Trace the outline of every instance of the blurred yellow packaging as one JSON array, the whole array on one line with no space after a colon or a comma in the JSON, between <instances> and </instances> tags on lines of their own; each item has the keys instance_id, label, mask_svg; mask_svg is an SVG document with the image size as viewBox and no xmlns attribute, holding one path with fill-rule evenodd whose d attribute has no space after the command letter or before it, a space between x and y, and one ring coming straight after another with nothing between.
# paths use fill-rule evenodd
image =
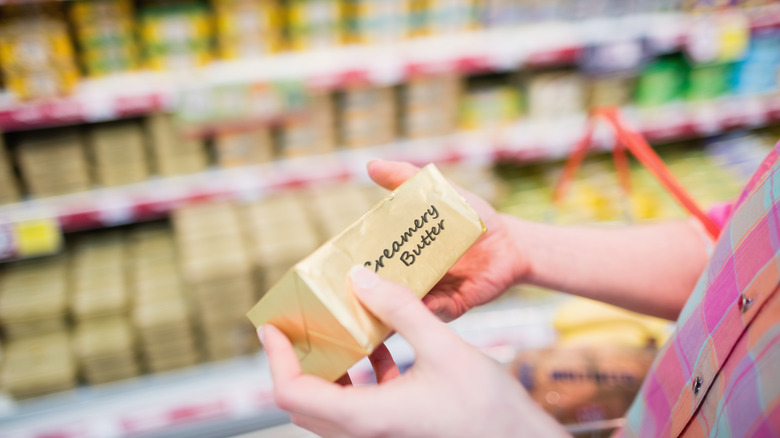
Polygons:
<instances>
[{"instance_id":1,"label":"blurred yellow packaging","mask_svg":"<svg viewBox=\"0 0 780 438\"><path fill-rule=\"evenodd\" d=\"M288 42L292 50L308 50L339 45L345 41L344 18L344 8L342 2L335 0L288 0L285 4L285 25L287 29Z\"/></svg>"},{"instance_id":2,"label":"blurred yellow packaging","mask_svg":"<svg viewBox=\"0 0 780 438\"><path fill-rule=\"evenodd\" d=\"M54 65L72 62L74 53L72 44L69 38L64 24L53 20L18 20L4 25L0 31L0 65L6 70L32 70L49 68Z\"/></svg>"},{"instance_id":3,"label":"blurred yellow packaging","mask_svg":"<svg viewBox=\"0 0 780 438\"><path fill-rule=\"evenodd\" d=\"M72 19L77 22L87 22L87 21L118 17L131 17L133 13L133 8L131 0L81 0L77 1L73 1L69 12Z\"/></svg>"},{"instance_id":4,"label":"blurred yellow packaging","mask_svg":"<svg viewBox=\"0 0 780 438\"><path fill-rule=\"evenodd\" d=\"M651 346L659 347L664 344L673 331L671 322L663 319L640 314L599 302L582 298L576 298L567 301L556 313L553 324L559 335L559 345L572 346L589 346L636 347L641 348Z\"/></svg>"},{"instance_id":5,"label":"blurred yellow packaging","mask_svg":"<svg viewBox=\"0 0 780 438\"><path fill-rule=\"evenodd\" d=\"M75 88L78 83L79 78L77 70L73 65L66 64L58 69L26 70L28 71L12 70L5 70L7 87L21 99L39 99L55 97L65 95L71 93Z\"/></svg>"},{"instance_id":6,"label":"blurred yellow packaging","mask_svg":"<svg viewBox=\"0 0 780 438\"><path fill-rule=\"evenodd\" d=\"M216 34L221 57L227 59L257 56L277 52L281 47L282 28L280 16L281 12L278 2L274 0L255 1L251 0L218 0L213 3L215 15Z\"/></svg>"},{"instance_id":7,"label":"blurred yellow packaging","mask_svg":"<svg viewBox=\"0 0 780 438\"><path fill-rule=\"evenodd\" d=\"M212 55L213 20L206 5L200 2L193 1L173 4L148 4L140 10L140 34L143 47L145 62L148 67L163 70L168 69L189 68L201 66L211 61Z\"/></svg>"}]
</instances>

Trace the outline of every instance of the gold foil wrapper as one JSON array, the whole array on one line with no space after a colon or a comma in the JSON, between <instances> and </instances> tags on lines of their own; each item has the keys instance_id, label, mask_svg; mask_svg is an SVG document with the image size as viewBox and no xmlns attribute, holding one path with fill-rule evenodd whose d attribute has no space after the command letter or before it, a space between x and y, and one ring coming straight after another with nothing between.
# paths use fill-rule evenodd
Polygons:
<instances>
[{"instance_id":1,"label":"gold foil wrapper","mask_svg":"<svg viewBox=\"0 0 780 438\"><path fill-rule=\"evenodd\" d=\"M290 269L247 314L254 325L273 324L289 337L301 362L303 371L332 381L343 375L349 367L371 352L390 335L390 330L366 310L354 295L349 283L348 273L352 266L359 264L375 270L379 275L407 287L421 298L442 278L447 271L486 230L477 214L445 179L434 165L428 165L386 197L344 231L324 244L313 253Z\"/></svg>"}]
</instances>

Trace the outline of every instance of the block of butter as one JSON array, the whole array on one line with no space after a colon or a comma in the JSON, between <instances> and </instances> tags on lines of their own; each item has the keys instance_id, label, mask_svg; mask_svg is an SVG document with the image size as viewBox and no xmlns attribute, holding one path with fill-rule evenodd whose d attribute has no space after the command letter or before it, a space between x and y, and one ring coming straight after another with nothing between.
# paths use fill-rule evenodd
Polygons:
<instances>
[{"instance_id":1,"label":"block of butter","mask_svg":"<svg viewBox=\"0 0 780 438\"><path fill-rule=\"evenodd\" d=\"M447 271L486 230L478 215L443 177L434 165L428 165L377 204L353 224L295 265L277 282L247 314L254 325L273 324L289 337L306 373L316 375L328 380L337 380L352 365L371 352L390 334L390 330L362 306L351 290L347 273L357 263L372 269L383 277L404 285L422 298L442 277Z\"/></svg>"}]
</instances>

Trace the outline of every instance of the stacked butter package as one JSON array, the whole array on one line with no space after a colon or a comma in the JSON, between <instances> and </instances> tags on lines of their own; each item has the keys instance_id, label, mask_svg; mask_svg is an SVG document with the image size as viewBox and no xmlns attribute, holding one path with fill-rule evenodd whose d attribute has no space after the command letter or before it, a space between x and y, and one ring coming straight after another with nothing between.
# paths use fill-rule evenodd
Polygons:
<instances>
[{"instance_id":1,"label":"stacked butter package","mask_svg":"<svg viewBox=\"0 0 780 438\"><path fill-rule=\"evenodd\" d=\"M87 141L91 158L93 175L96 182L103 186L114 186L134 183L146 180L149 175L144 136L141 126L135 121L117 121L93 125L88 132Z\"/></svg>"},{"instance_id":2,"label":"stacked butter package","mask_svg":"<svg viewBox=\"0 0 780 438\"><path fill-rule=\"evenodd\" d=\"M11 268L5 269L0 277L0 324L8 341L4 346L2 368L0 372L0 386L17 398L24 398L70 388L76 385L76 364L70 352L70 338L65 329L66 299L67 295L66 257L43 259L16 264Z\"/></svg>"},{"instance_id":3,"label":"stacked butter package","mask_svg":"<svg viewBox=\"0 0 780 438\"><path fill-rule=\"evenodd\" d=\"M153 372L157 372L194 365L200 360L190 310L178 270L178 261L173 238L169 230L147 229L135 232L131 237L130 249L132 256L129 270L133 285L134 305L132 315L133 323L137 331L140 352L147 370Z\"/></svg>"},{"instance_id":4,"label":"stacked butter package","mask_svg":"<svg viewBox=\"0 0 780 438\"><path fill-rule=\"evenodd\" d=\"M343 375L349 367L374 350L390 334L390 330L361 305L349 286L348 273L354 265L363 265L383 276L407 287L420 297L427 293L485 230L479 216L444 178L433 165L429 165L383 199L344 231L328 241L288 271L249 312L248 316L255 326L271 323L287 335L300 359L303 371L332 381Z\"/></svg>"},{"instance_id":5,"label":"stacked butter package","mask_svg":"<svg viewBox=\"0 0 780 438\"><path fill-rule=\"evenodd\" d=\"M47 197L88 190L91 184L85 152L83 138L80 132L74 128L58 128L53 132L43 132L27 133L19 139L17 146L17 160L22 176L23 182L30 194L36 197Z\"/></svg>"},{"instance_id":6,"label":"stacked butter package","mask_svg":"<svg viewBox=\"0 0 780 438\"><path fill-rule=\"evenodd\" d=\"M252 332L243 315L244 311L256 299L254 288L251 262L244 244L244 235L240 224L238 211L234 205L226 202L222 203L193 205L181 208L174 212L173 218L180 258L181 273L193 307L195 317L201 330L203 349L209 359L221 359L249 352L255 345Z\"/></svg>"},{"instance_id":7,"label":"stacked butter package","mask_svg":"<svg viewBox=\"0 0 780 438\"><path fill-rule=\"evenodd\" d=\"M130 305L130 294L126 268L127 259L124 236L118 231L84 236L72 246L70 270L71 276L69 300L70 313L76 325L73 331L73 350L83 376L88 382L95 384L125 379L138 375L140 371L134 348L135 342L132 328L127 317Z\"/></svg>"}]
</instances>

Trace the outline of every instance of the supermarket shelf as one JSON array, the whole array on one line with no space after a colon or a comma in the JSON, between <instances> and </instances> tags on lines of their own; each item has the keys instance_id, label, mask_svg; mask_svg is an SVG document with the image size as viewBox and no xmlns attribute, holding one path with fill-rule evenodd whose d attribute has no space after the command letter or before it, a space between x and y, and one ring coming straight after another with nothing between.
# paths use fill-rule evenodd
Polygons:
<instances>
[{"instance_id":1,"label":"supermarket shelf","mask_svg":"<svg viewBox=\"0 0 780 438\"><path fill-rule=\"evenodd\" d=\"M405 141L364 149L341 150L331 154L283 160L260 165L228 169L212 169L202 173L177 177L152 179L142 183L114 188L105 188L77 194L32 200L0 207L0 224L15 224L38 220L55 218L63 232L107 227L165 217L171 210L182 204L217 199L254 199L282 189L340 180L366 180L365 163L372 159L406 160L420 165L430 162L447 163L465 162L486 163L505 160L521 162L565 157L584 131L585 114L556 120L535 121L525 120L501 128L458 133L450 136L421 140ZM780 94L757 96L732 96L696 104L677 103L649 109L625 108L623 112L626 119L652 142L663 142L712 135L734 129L758 127L780 122ZM597 132L597 143L609 148L612 134L604 129ZM12 248L0 252L6 260L16 258Z\"/></svg>"},{"instance_id":2,"label":"supermarket shelf","mask_svg":"<svg viewBox=\"0 0 780 438\"><path fill-rule=\"evenodd\" d=\"M220 363L205 364L194 368L144 377L126 382L94 387L85 387L69 392L17 404L9 401L4 410L0 408L0 435L6 438L28 438L48 436L63 438L107 438L127 436L205 437L210 436L229 436L278 425L289 421L287 415L276 409L272 400L272 387L265 356L261 353L255 356L238 358ZM551 321L554 310L561 297L554 297L533 303L499 302L486 309L473 311L451 324L452 328L466 340L502 361L510 360L517 348L539 348L550 345L555 339ZM396 335L386 343L400 367L413 362L413 352L406 342ZM367 383L373 380L369 364L364 359L349 371L354 382Z\"/></svg>"},{"instance_id":3,"label":"supermarket shelf","mask_svg":"<svg viewBox=\"0 0 780 438\"><path fill-rule=\"evenodd\" d=\"M590 19L576 22L550 22L461 34L434 36L405 41L390 45L348 46L316 51L286 53L253 59L217 62L203 68L166 72L136 72L95 79L83 79L72 96L47 101L26 103L17 102L8 94L0 96L0 131L11 131L114 119L142 114L157 110L180 110L189 119L207 119L214 116L212 111L226 100L228 108L240 108L242 113L262 121L273 120L294 109L284 105L276 108L256 108L257 96L252 91L259 87L283 89L297 86L301 89L330 90L357 83L380 85L396 84L419 74L456 71L462 73L511 70L524 66L543 66L575 63L584 49L620 44L632 46L637 57L633 62L640 62L642 51L649 50L654 54L677 50L694 38L712 38L712 33L699 32L703 23L717 23L710 16L664 13ZM780 28L780 5L775 5L744 11L720 12L717 16L746 17L752 29Z\"/></svg>"}]
</instances>

